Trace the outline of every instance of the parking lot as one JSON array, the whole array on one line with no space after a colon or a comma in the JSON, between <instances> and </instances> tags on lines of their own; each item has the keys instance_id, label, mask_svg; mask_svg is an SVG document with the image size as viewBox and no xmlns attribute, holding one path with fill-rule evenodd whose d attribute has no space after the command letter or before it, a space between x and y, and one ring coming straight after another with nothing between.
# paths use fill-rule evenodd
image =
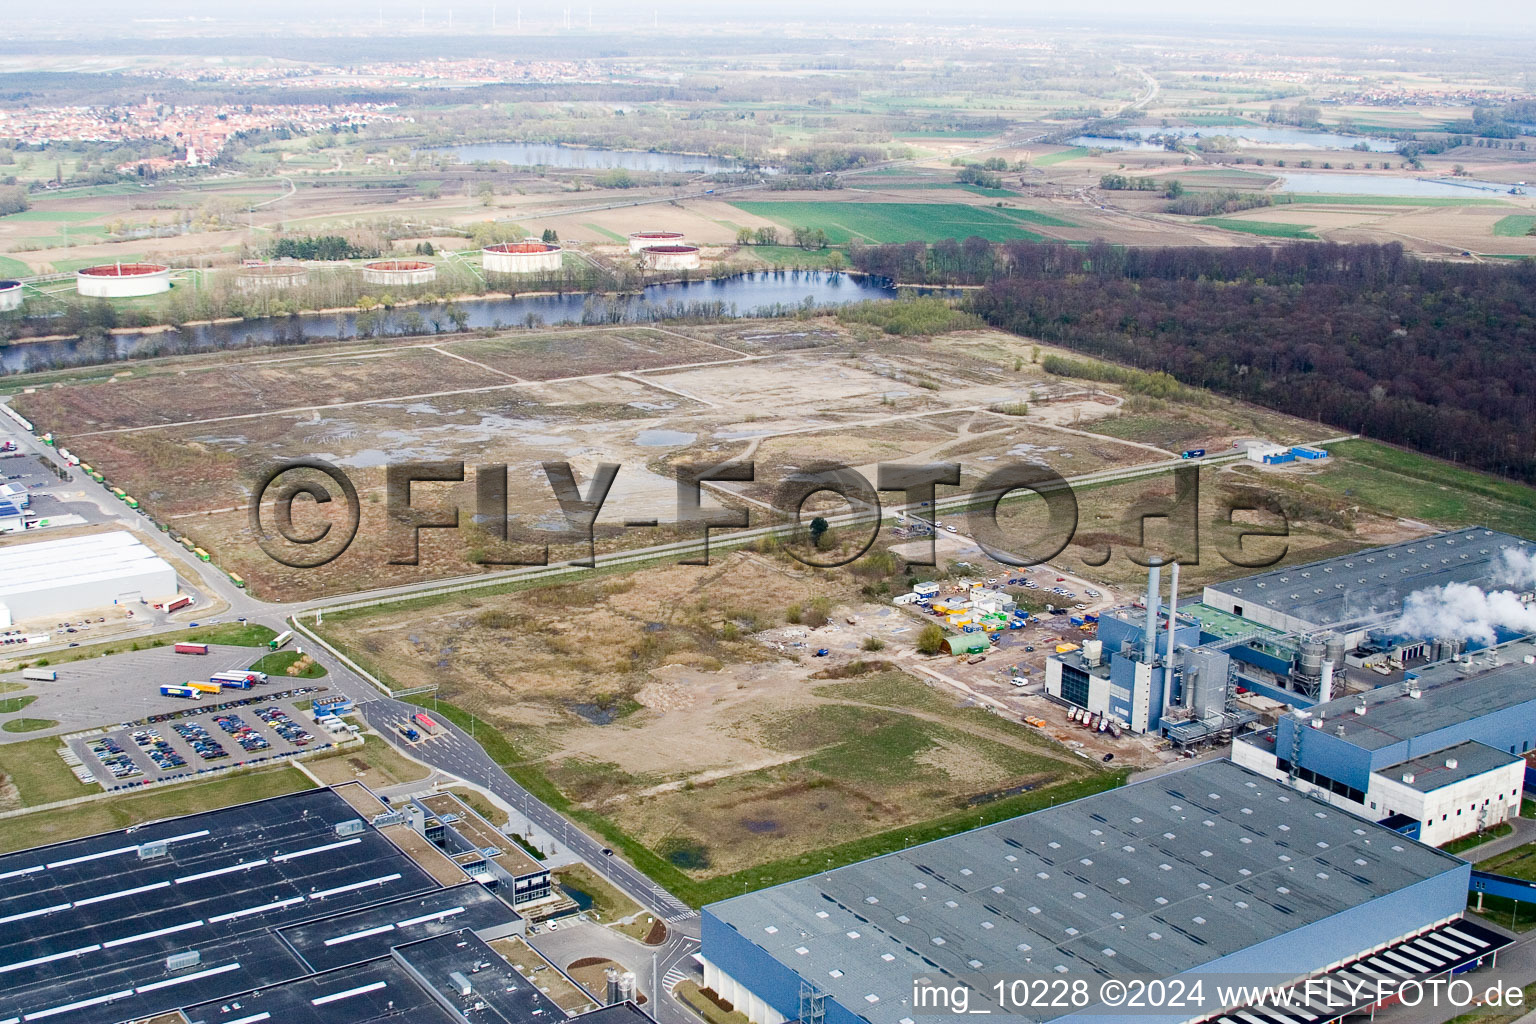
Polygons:
<instances>
[{"instance_id":1,"label":"parking lot","mask_svg":"<svg viewBox=\"0 0 1536 1024\"><path fill-rule=\"evenodd\" d=\"M246 691L229 690L196 703L183 701L176 711L139 724L120 726L106 733L71 739L68 745L104 787L157 781L328 747L336 739L313 724L307 712L299 710L295 703L315 697L324 688L311 683L293 686L275 679Z\"/></svg>"},{"instance_id":2,"label":"parking lot","mask_svg":"<svg viewBox=\"0 0 1536 1024\"><path fill-rule=\"evenodd\" d=\"M22 683L25 689L13 691L7 696L37 695L25 712L30 717L52 719L60 723L52 732L67 733L106 724L146 720L154 716L233 699L228 690L223 696L205 695L199 704L160 694L161 685L180 685L192 680L205 681L216 673L248 669L267 653L265 648L211 645L209 655L175 654L170 646L138 651L125 651L109 657L50 665L57 674L56 682L25 681L19 672L3 674L0 680ZM329 685L327 677L310 683L274 676L265 689L271 691L302 685ZM0 742L20 740L38 733L17 734L0 731ZM264 692L258 687L251 694Z\"/></svg>"},{"instance_id":3,"label":"parking lot","mask_svg":"<svg viewBox=\"0 0 1536 1024\"><path fill-rule=\"evenodd\" d=\"M71 481L65 482L44 467L36 456L13 453L0 453L0 484L16 484L27 488L31 512L37 516L40 528L70 525L106 523L112 520L98 504L85 496L85 488L97 486L77 468L70 468ZM123 514L132 514L125 505Z\"/></svg>"}]
</instances>

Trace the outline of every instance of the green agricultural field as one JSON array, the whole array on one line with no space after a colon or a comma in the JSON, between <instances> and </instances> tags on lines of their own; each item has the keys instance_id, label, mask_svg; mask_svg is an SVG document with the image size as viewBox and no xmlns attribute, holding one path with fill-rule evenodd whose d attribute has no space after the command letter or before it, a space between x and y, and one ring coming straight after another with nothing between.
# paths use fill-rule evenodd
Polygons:
<instances>
[{"instance_id":1,"label":"green agricultural field","mask_svg":"<svg viewBox=\"0 0 1536 1024\"><path fill-rule=\"evenodd\" d=\"M1309 479L1338 495L1392 514L1450 527L1482 525L1536 540L1536 488L1458 467L1430 457L1365 439L1329 445L1330 457L1324 470Z\"/></svg>"},{"instance_id":2,"label":"green agricultural field","mask_svg":"<svg viewBox=\"0 0 1536 1024\"><path fill-rule=\"evenodd\" d=\"M590 223L583 223L583 227L616 243L623 244L627 244L628 241L626 237L601 226Z\"/></svg>"},{"instance_id":3,"label":"green agricultural field","mask_svg":"<svg viewBox=\"0 0 1536 1024\"><path fill-rule=\"evenodd\" d=\"M1084 147L1075 147L1070 149L1035 157L1030 161L1034 167L1046 167L1087 156L1090 151Z\"/></svg>"},{"instance_id":4,"label":"green agricultural field","mask_svg":"<svg viewBox=\"0 0 1536 1024\"><path fill-rule=\"evenodd\" d=\"M1047 216L1026 210L953 204L813 202L743 202L732 204L748 213L775 221L787 227L805 227L824 230L832 243L844 244L856 238L869 243L932 241L977 235L995 242L1019 239L1039 241L1041 236L1020 226L1025 223L1054 223L1065 227L1065 222L1039 219Z\"/></svg>"},{"instance_id":5,"label":"green agricultural field","mask_svg":"<svg viewBox=\"0 0 1536 1024\"><path fill-rule=\"evenodd\" d=\"M1197 223L1236 232L1271 237L1314 240L1318 237L1310 231L1311 225L1299 225L1286 223L1248 220L1231 220L1219 217L1202 218Z\"/></svg>"},{"instance_id":6,"label":"green agricultural field","mask_svg":"<svg viewBox=\"0 0 1536 1024\"><path fill-rule=\"evenodd\" d=\"M0 256L0 274L8 278L25 277L33 275L33 271L30 266L19 260L6 256Z\"/></svg>"},{"instance_id":7,"label":"green agricultural field","mask_svg":"<svg viewBox=\"0 0 1536 1024\"><path fill-rule=\"evenodd\" d=\"M1536 227L1536 215L1509 215L1496 222L1494 226L1494 235L1502 237L1522 237L1532 233L1532 229Z\"/></svg>"},{"instance_id":8,"label":"green agricultural field","mask_svg":"<svg viewBox=\"0 0 1536 1024\"><path fill-rule=\"evenodd\" d=\"M2 218L5 222L68 222L87 221L104 215L90 211L74 211L43 209L34 208L26 211L9 215Z\"/></svg>"}]
</instances>

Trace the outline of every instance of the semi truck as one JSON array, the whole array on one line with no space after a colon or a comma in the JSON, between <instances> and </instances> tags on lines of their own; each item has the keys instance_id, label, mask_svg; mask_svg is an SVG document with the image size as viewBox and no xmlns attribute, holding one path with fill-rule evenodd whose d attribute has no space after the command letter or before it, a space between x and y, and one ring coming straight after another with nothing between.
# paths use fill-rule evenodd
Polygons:
<instances>
[{"instance_id":1,"label":"semi truck","mask_svg":"<svg viewBox=\"0 0 1536 1024\"><path fill-rule=\"evenodd\" d=\"M224 672L215 674L210 677L210 682L239 689L249 689L257 680L251 672L237 672Z\"/></svg>"},{"instance_id":2,"label":"semi truck","mask_svg":"<svg viewBox=\"0 0 1536 1024\"><path fill-rule=\"evenodd\" d=\"M209 645L205 643L179 642L174 645L173 652L179 654L206 655L209 653Z\"/></svg>"},{"instance_id":3,"label":"semi truck","mask_svg":"<svg viewBox=\"0 0 1536 1024\"><path fill-rule=\"evenodd\" d=\"M280 649L290 642L293 636L293 631L289 630L278 635L268 642L269 649L276 651Z\"/></svg>"},{"instance_id":4,"label":"semi truck","mask_svg":"<svg viewBox=\"0 0 1536 1024\"><path fill-rule=\"evenodd\" d=\"M429 735L435 734L438 729L438 724L428 715L424 712L418 712L413 717L413 721L418 725Z\"/></svg>"},{"instance_id":5,"label":"semi truck","mask_svg":"<svg viewBox=\"0 0 1536 1024\"><path fill-rule=\"evenodd\" d=\"M232 572L227 574L233 585L240 589L245 589L246 584L242 577Z\"/></svg>"},{"instance_id":6,"label":"semi truck","mask_svg":"<svg viewBox=\"0 0 1536 1024\"><path fill-rule=\"evenodd\" d=\"M222 692L222 684L215 682L189 681L186 686L198 692L203 693L218 694Z\"/></svg>"},{"instance_id":7,"label":"semi truck","mask_svg":"<svg viewBox=\"0 0 1536 1024\"><path fill-rule=\"evenodd\" d=\"M50 669L30 668L24 670L22 674L23 679L31 681L57 681L57 671Z\"/></svg>"},{"instance_id":8,"label":"semi truck","mask_svg":"<svg viewBox=\"0 0 1536 1024\"><path fill-rule=\"evenodd\" d=\"M200 700L201 694L197 691L188 686L168 685L161 685L160 690L161 695L178 697L196 700Z\"/></svg>"},{"instance_id":9,"label":"semi truck","mask_svg":"<svg viewBox=\"0 0 1536 1024\"><path fill-rule=\"evenodd\" d=\"M174 612L192 604L192 597L183 595L167 603L164 610L168 613Z\"/></svg>"},{"instance_id":10,"label":"semi truck","mask_svg":"<svg viewBox=\"0 0 1536 1024\"><path fill-rule=\"evenodd\" d=\"M416 730L404 724L399 724L397 728L401 735L405 737L408 741L414 742L420 739L420 733Z\"/></svg>"}]
</instances>

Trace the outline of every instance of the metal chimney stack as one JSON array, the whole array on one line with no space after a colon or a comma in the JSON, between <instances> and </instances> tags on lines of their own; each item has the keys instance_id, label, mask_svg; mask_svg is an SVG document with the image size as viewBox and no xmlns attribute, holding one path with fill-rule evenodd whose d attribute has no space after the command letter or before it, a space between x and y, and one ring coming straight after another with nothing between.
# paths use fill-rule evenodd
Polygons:
<instances>
[{"instance_id":1,"label":"metal chimney stack","mask_svg":"<svg viewBox=\"0 0 1536 1024\"><path fill-rule=\"evenodd\" d=\"M1179 577L1179 562L1173 561L1171 570L1170 591L1164 679L1164 709L1171 705L1174 681L1175 655L1175 637L1178 581ZM1185 694L1184 704L1188 705L1188 694Z\"/></svg>"},{"instance_id":2,"label":"metal chimney stack","mask_svg":"<svg viewBox=\"0 0 1536 1024\"><path fill-rule=\"evenodd\" d=\"M1143 644L1144 657L1147 664L1154 663L1156 656L1156 625L1160 599L1161 557L1153 556L1150 561L1147 593L1146 598L1146 614Z\"/></svg>"}]
</instances>

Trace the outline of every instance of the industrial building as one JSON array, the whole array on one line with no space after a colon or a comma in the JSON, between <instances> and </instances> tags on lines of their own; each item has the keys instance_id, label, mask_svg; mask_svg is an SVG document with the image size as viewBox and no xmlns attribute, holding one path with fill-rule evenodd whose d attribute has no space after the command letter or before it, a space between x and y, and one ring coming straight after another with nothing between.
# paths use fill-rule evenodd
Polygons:
<instances>
[{"instance_id":1,"label":"industrial building","mask_svg":"<svg viewBox=\"0 0 1536 1024\"><path fill-rule=\"evenodd\" d=\"M126 530L0 547L0 607L7 608L15 620L45 619L124 603L157 602L177 595L176 573L172 566Z\"/></svg>"},{"instance_id":2,"label":"industrial building","mask_svg":"<svg viewBox=\"0 0 1536 1024\"><path fill-rule=\"evenodd\" d=\"M524 920L494 890L472 881L441 885L414 855L390 839L390 830L403 828L399 812L387 810L364 821L356 805L385 806L354 784L367 800L347 799L335 789L319 789L0 856L0 940L0 1023L47 1019L52 1024L113 1024L182 1009L189 1019L234 1024L260 1022L351 1024L390 1014L432 1024L548 1024L568 1015L484 943L525 931ZM644 1015L610 1007L592 1022L622 1017L634 1024L646 1024Z\"/></svg>"},{"instance_id":3,"label":"industrial building","mask_svg":"<svg viewBox=\"0 0 1536 1024\"><path fill-rule=\"evenodd\" d=\"M1213 761L957 835L707 906L701 915L705 983L757 1024L909 1024L931 1010L914 1007L914 980L967 989L969 1012L1003 1013L1022 1020L1122 1021L1127 1016L1096 1006L1031 1012L998 1005L996 991L979 979L1069 979L1181 978L1253 971L1297 985L1313 977L1362 978L1397 980L1445 974L1489 961L1511 940L1464 917L1471 865L1370 822L1342 812L1228 761ZM1300 1016L1232 1007L1136 1014L1136 1019L1168 1024L1228 1011L1235 1022L1330 1022L1368 1006L1309 1007Z\"/></svg>"},{"instance_id":4,"label":"industrial building","mask_svg":"<svg viewBox=\"0 0 1536 1024\"><path fill-rule=\"evenodd\" d=\"M1396 827L1435 845L1495 825L1518 813L1524 776L1524 755L1536 747L1536 642L1521 641L1487 652L1423 668L1405 680L1288 713L1272 727L1234 738L1232 756L1236 762L1375 821L1397 818Z\"/></svg>"},{"instance_id":5,"label":"industrial building","mask_svg":"<svg viewBox=\"0 0 1536 1024\"><path fill-rule=\"evenodd\" d=\"M1536 556L1536 543L1477 526L1206 586L1200 602L1177 604L1177 564L1166 603L1161 596L1160 567L1150 569L1148 591L1140 606L1105 611L1099 619L1096 644L1049 657L1046 666L1046 694L1065 703L1084 708L1111 727L1164 735L1182 746L1225 739L1258 716L1237 697L1244 692L1299 708L1327 702L1349 691L1401 680L1405 673L1487 646L1487 637L1398 635L1394 631L1410 596L1461 583L1484 590L1510 589L1523 601L1535 601L1524 567ZM1493 634L1495 646L1519 639L1522 634L1501 626Z\"/></svg>"}]
</instances>

